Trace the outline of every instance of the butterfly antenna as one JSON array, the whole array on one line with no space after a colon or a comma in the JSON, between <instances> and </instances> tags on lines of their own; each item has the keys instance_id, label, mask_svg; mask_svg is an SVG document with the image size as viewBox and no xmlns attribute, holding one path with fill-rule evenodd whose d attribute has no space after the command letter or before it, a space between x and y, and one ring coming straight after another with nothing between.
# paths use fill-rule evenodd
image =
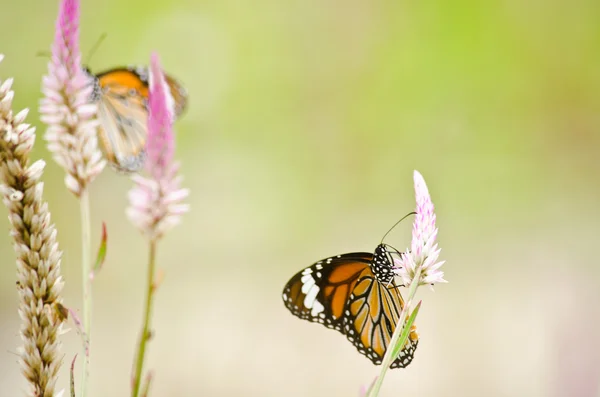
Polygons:
<instances>
[{"instance_id":1,"label":"butterfly antenna","mask_svg":"<svg viewBox=\"0 0 600 397\"><path fill-rule=\"evenodd\" d=\"M381 240L381 243L383 243L383 241L388 234L402 221L406 218L411 215L416 215L416 211L415 213L414 211L409 213L403 217L392 226L384 235Z\"/></svg>"},{"instance_id":2,"label":"butterfly antenna","mask_svg":"<svg viewBox=\"0 0 600 397\"><path fill-rule=\"evenodd\" d=\"M386 248L386 250L389 254L396 253L400 258L403 254L400 252L394 247L388 244L384 244ZM394 252L389 252L392 251Z\"/></svg>"},{"instance_id":3,"label":"butterfly antenna","mask_svg":"<svg viewBox=\"0 0 600 397\"><path fill-rule=\"evenodd\" d=\"M107 36L107 35L106 31L105 33L102 33L98 40L96 42L89 51L88 58L85 64L88 65L89 65L92 57Z\"/></svg>"}]
</instances>

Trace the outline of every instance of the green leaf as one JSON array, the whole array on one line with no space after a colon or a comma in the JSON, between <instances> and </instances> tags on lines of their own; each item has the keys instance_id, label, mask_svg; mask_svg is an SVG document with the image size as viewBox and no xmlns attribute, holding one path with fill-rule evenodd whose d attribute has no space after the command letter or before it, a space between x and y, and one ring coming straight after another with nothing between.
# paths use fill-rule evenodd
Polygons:
<instances>
[{"instance_id":1,"label":"green leaf","mask_svg":"<svg viewBox=\"0 0 600 397\"><path fill-rule=\"evenodd\" d=\"M90 278L93 279L97 273L101 270L105 260L107 251L107 232L106 225L103 221L102 228L102 235L101 242L96 259L95 264L90 274Z\"/></svg>"},{"instance_id":2,"label":"green leaf","mask_svg":"<svg viewBox=\"0 0 600 397\"><path fill-rule=\"evenodd\" d=\"M419 301L415 308L409 317L403 329L400 337L397 344L393 348L393 357L396 358L404 346L409 336L411 328L416 318L420 308L422 301Z\"/></svg>"}]
</instances>

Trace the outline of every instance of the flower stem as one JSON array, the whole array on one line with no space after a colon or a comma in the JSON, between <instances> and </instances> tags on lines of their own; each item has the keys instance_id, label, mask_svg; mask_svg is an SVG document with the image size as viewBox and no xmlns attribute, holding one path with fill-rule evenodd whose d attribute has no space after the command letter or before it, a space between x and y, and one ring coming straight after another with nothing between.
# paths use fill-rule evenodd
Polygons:
<instances>
[{"instance_id":1,"label":"flower stem","mask_svg":"<svg viewBox=\"0 0 600 397\"><path fill-rule=\"evenodd\" d=\"M149 338L150 330L150 322L152 305L155 288L154 282L156 245L156 241L152 240L150 243L150 248L148 268L147 291L144 316L144 322L138 345L135 372L133 379L132 397L137 397L140 390L142 370L145 356L146 344Z\"/></svg>"},{"instance_id":2,"label":"flower stem","mask_svg":"<svg viewBox=\"0 0 600 397\"><path fill-rule=\"evenodd\" d=\"M396 357L393 357L394 346L397 344L403 329L405 327L407 314L409 313L421 276L421 268L420 266L416 268L416 273L409 287L408 295L403 308L400 314L397 326L388 345L385 355L382 362L382 369L373 386L369 397L377 397L383 382L386 373L392 363Z\"/></svg>"},{"instance_id":3,"label":"flower stem","mask_svg":"<svg viewBox=\"0 0 600 397\"><path fill-rule=\"evenodd\" d=\"M84 189L80 196L81 225L82 241L82 277L83 299L83 324L85 336L88 342L87 349L84 353L85 357L83 361L83 372L81 386L81 397L86 397L87 393L87 386L89 374L91 331L92 291L92 281L90 277L91 267L91 232L89 195L87 189Z\"/></svg>"}]
</instances>

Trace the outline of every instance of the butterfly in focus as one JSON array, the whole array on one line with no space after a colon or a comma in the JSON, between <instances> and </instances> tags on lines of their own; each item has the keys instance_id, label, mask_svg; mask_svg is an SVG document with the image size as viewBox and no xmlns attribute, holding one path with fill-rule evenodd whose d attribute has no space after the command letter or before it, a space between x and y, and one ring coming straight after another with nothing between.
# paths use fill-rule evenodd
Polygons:
<instances>
[{"instance_id":1,"label":"butterfly in focus","mask_svg":"<svg viewBox=\"0 0 600 397\"><path fill-rule=\"evenodd\" d=\"M361 354L366 355L375 365L380 365L387 349L393 333L398 323L400 313L404 306L404 301L394 281L393 259L385 244L379 244L373 253L350 253L327 258L317 262L294 275L285 286L282 297L286 307L296 316L302 319L322 324L345 335ZM406 343L399 355L392 363L390 368L402 368L410 364L418 344L418 335L413 324Z\"/></svg>"},{"instance_id":2,"label":"butterfly in focus","mask_svg":"<svg viewBox=\"0 0 600 397\"><path fill-rule=\"evenodd\" d=\"M99 138L104 155L112 166L119 171L126 173L138 172L143 166L145 157L145 147L147 135L148 104L149 88L149 73L147 67L140 66L136 67L124 67L116 68L93 75L88 69L84 69L93 79L92 101L98 105L98 118L100 122L99 133ZM187 93L180 83L170 76L165 74L165 79L171 95L175 119L181 115L187 104Z\"/></svg>"}]
</instances>

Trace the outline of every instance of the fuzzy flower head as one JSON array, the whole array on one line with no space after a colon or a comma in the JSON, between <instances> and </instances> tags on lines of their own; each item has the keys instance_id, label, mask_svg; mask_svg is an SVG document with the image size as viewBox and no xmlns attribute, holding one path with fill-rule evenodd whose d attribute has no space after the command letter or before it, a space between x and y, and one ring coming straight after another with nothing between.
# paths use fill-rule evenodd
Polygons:
<instances>
[{"instance_id":1,"label":"fuzzy flower head","mask_svg":"<svg viewBox=\"0 0 600 397\"><path fill-rule=\"evenodd\" d=\"M65 182L68 189L78 197L103 169L105 165L101 152L98 148L97 135L98 122L96 118L97 107L91 100L93 88L93 81L83 69L81 63L81 56L78 43L79 37L79 0L61 0L59 14L56 23L56 30L51 59L48 65L48 74L43 78L42 89L44 96L40 104L41 119L47 126L45 137L54 159L66 172Z\"/></svg>"},{"instance_id":2,"label":"fuzzy flower head","mask_svg":"<svg viewBox=\"0 0 600 397\"><path fill-rule=\"evenodd\" d=\"M443 278L444 274L440 269L446 261L438 261L439 255L441 250L436 243L436 239L438 230L435 224L436 218L434 207L429 194L427 186L422 176L418 171L414 171L414 182L416 198L416 216L413 224L411 249L404 253L400 259L395 258L396 270L397 274L402 278L403 284L408 285L411 283L416 275L417 269L421 269L419 284L421 285L448 282Z\"/></svg>"},{"instance_id":3,"label":"fuzzy flower head","mask_svg":"<svg viewBox=\"0 0 600 397\"><path fill-rule=\"evenodd\" d=\"M151 240L156 240L180 221L180 216L189 210L189 206L181 202L188 196L189 191L180 187L182 178L178 174L179 165L173 161L174 150L173 117L173 101L167 86L157 55L153 53L150 68L150 81L148 125L148 135L146 145L146 153L145 168L149 176L132 175L135 185L129 193L130 206L127 211L127 215L133 224L137 227Z\"/></svg>"}]
</instances>

